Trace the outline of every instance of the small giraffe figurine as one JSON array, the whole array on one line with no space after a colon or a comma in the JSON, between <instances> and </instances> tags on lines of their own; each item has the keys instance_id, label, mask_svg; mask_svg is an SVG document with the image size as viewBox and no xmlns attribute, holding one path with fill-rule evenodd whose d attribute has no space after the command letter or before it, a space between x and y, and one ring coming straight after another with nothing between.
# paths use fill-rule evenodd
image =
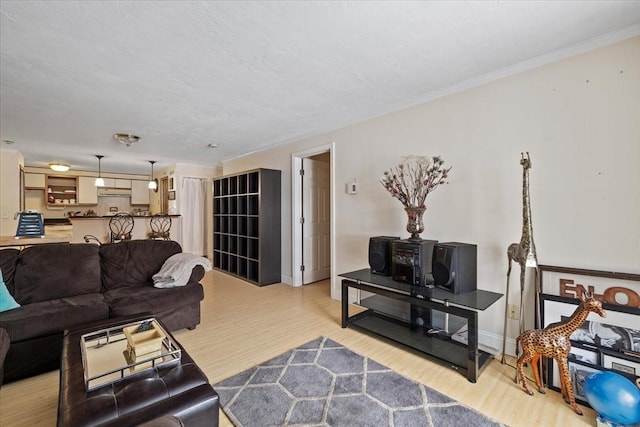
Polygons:
<instances>
[{"instance_id":1,"label":"small giraffe figurine","mask_svg":"<svg viewBox=\"0 0 640 427\"><path fill-rule=\"evenodd\" d=\"M559 368L562 395L564 399L578 415L583 415L576 403L572 383L569 373L567 360L571 349L570 335L580 327L590 312L594 312L605 318L607 314L602 307L602 303L594 298L593 293L585 293L581 299L581 303L568 320L562 323L551 325L544 329L527 330L516 339L516 352L520 342L523 352L517 361L516 384L521 378L524 390L530 395L534 393L529 389L524 372L524 364L531 362L535 381L539 392L544 394L537 362L541 356L553 358L557 361Z\"/></svg>"}]
</instances>

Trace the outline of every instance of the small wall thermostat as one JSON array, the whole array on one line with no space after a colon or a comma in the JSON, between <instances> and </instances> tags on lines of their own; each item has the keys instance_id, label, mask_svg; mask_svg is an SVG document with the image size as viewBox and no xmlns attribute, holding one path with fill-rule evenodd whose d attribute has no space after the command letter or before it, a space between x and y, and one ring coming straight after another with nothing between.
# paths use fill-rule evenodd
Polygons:
<instances>
[{"instance_id":1,"label":"small wall thermostat","mask_svg":"<svg viewBox=\"0 0 640 427\"><path fill-rule=\"evenodd\" d=\"M348 183L346 186L346 190L347 194L357 194L357 182L353 181L355 182Z\"/></svg>"}]
</instances>

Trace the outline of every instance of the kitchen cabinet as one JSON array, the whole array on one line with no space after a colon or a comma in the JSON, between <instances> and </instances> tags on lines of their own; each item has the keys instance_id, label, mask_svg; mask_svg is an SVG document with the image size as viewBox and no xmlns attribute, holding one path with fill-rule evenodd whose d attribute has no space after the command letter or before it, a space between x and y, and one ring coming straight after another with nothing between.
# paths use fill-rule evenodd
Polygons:
<instances>
[{"instance_id":1,"label":"kitchen cabinet","mask_svg":"<svg viewBox=\"0 0 640 427\"><path fill-rule=\"evenodd\" d=\"M47 175L46 178L47 204L59 206L64 205L76 205L76 198L78 178L74 176L61 176Z\"/></svg>"},{"instance_id":2,"label":"kitchen cabinet","mask_svg":"<svg viewBox=\"0 0 640 427\"><path fill-rule=\"evenodd\" d=\"M131 180L131 205L149 205L150 201L149 191L148 185L148 181L135 180Z\"/></svg>"},{"instance_id":3,"label":"kitchen cabinet","mask_svg":"<svg viewBox=\"0 0 640 427\"><path fill-rule=\"evenodd\" d=\"M107 188L113 188L130 189L131 187L131 180L127 179L111 178L103 178L104 182L104 187Z\"/></svg>"},{"instance_id":4,"label":"kitchen cabinet","mask_svg":"<svg viewBox=\"0 0 640 427\"><path fill-rule=\"evenodd\" d=\"M95 177L78 177L77 202L78 204L97 205L98 201L97 196L97 188L95 185Z\"/></svg>"},{"instance_id":5,"label":"kitchen cabinet","mask_svg":"<svg viewBox=\"0 0 640 427\"><path fill-rule=\"evenodd\" d=\"M116 179L118 178L114 179L114 188L131 189L131 180L129 179Z\"/></svg>"},{"instance_id":6,"label":"kitchen cabinet","mask_svg":"<svg viewBox=\"0 0 640 427\"><path fill-rule=\"evenodd\" d=\"M24 179L25 189L45 189L45 174L28 173L24 173Z\"/></svg>"},{"instance_id":7,"label":"kitchen cabinet","mask_svg":"<svg viewBox=\"0 0 640 427\"><path fill-rule=\"evenodd\" d=\"M115 188L115 179L113 178L103 178L104 184L104 186L102 187L109 188Z\"/></svg>"}]
</instances>

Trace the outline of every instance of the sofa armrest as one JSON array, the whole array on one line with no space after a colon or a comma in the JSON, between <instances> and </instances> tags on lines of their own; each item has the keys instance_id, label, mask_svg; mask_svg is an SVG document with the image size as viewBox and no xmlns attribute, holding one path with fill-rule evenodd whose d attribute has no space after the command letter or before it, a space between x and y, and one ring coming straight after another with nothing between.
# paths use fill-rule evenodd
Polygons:
<instances>
[{"instance_id":1,"label":"sofa armrest","mask_svg":"<svg viewBox=\"0 0 640 427\"><path fill-rule=\"evenodd\" d=\"M193 269L190 277L188 283L195 282L200 282L200 280L204 277L205 273L204 267L200 265L196 265Z\"/></svg>"}]
</instances>

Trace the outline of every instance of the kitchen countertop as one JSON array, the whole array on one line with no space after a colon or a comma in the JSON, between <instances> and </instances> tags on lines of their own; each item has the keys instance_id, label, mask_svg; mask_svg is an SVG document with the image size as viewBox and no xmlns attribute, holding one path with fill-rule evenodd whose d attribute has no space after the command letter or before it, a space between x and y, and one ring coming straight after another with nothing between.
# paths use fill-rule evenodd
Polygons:
<instances>
[{"instance_id":1,"label":"kitchen countertop","mask_svg":"<svg viewBox=\"0 0 640 427\"><path fill-rule=\"evenodd\" d=\"M23 246L39 245L44 244L65 243L69 243L69 238L45 237L41 238L37 237L31 238L23 238L17 239L13 236L0 236L0 247Z\"/></svg>"},{"instance_id":2,"label":"kitchen countertop","mask_svg":"<svg viewBox=\"0 0 640 427\"><path fill-rule=\"evenodd\" d=\"M113 215L99 215L95 216L85 216L71 217L72 229L72 242L83 243L85 235L91 235L96 236L101 242L108 242L110 233L109 227L110 221L114 218ZM136 240L141 239L147 239L150 231L151 233L151 223L154 217L151 215L143 216L132 216L133 220L132 239ZM170 230L170 239L181 243L182 216L178 215L170 215L165 219L170 219L172 223Z\"/></svg>"}]
</instances>

